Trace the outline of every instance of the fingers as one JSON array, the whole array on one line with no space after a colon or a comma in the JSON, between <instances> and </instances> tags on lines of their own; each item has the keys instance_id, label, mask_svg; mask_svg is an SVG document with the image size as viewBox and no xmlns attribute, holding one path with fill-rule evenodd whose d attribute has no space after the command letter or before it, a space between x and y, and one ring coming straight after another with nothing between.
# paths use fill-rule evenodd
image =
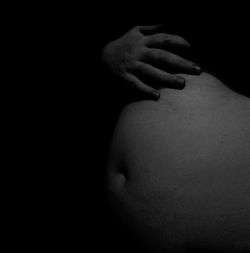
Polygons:
<instances>
[{"instance_id":1,"label":"fingers","mask_svg":"<svg viewBox=\"0 0 250 253\"><path fill-rule=\"evenodd\" d=\"M173 48L174 47L181 48L185 48L190 49L191 47L190 43L188 42L183 38L181 36L168 34L162 33L157 33L159 34L155 34L148 36L147 36L145 44L146 44L146 46L153 48L164 48L169 47Z\"/></svg>"},{"instance_id":2,"label":"fingers","mask_svg":"<svg viewBox=\"0 0 250 253\"><path fill-rule=\"evenodd\" d=\"M144 83L138 78L132 74L128 73L126 75L126 80L130 83L132 87L137 89L142 92L143 92L147 95L155 100L158 100L160 97L160 92L155 89L149 86L148 86Z\"/></svg>"},{"instance_id":3,"label":"fingers","mask_svg":"<svg viewBox=\"0 0 250 253\"><path fill-rule=\"evenodd\" d=\"M164 26L163 24L156 24L158 25L142 26L138 26L140 32L144 34L144 35L148 35L158 32L163 31L161 30L165 27Z\"/></svg>"},{"instance_id":4,"label":"fingers","mask_svg":"<svg viewBox=\"0 0 250 253\"><path fill-rule=\"evenodd\" d=\"M141 60L146 63L150 64L165 71L173 73L177 73L179 72L189 74L200 74L201 70L200 66L177 55L163 50L161 49L149 49L144 55L142 59Z\"/></svg>"},{"instance_id":5,"label":"fingers","mask_svg":"<svg viewBox=\"0 0 250 253\"><path fill-rule=\"evenodd\" d=\"M183 89L185 85L185 80L182 78L175 75L170 74L151 65L141 62L137 62L133 71L133 72L136 76L140 76L140 79L148 83L152 86L159 88L165 87L177 89Z\"/></svg>"}]
</instances>

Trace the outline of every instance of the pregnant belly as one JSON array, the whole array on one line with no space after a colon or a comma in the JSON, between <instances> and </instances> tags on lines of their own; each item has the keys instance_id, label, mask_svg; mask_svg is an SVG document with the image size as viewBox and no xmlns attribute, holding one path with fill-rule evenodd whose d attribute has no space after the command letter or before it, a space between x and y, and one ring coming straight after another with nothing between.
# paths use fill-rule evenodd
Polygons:
<instances>
[{"instance_id":1,"label":"pregnant belly","mask_svg":"<svg viewBox=\"0 0 250 253\"><path fill-rule=\"evenodd\" d=\"M196 106L192 103L186 104L183 100L170 112L163 102L147 107L137 104L122 123L121 129L125 127L118 136L118 145L123 147L118 160L114 159L114 163L110 167L115 167L109 178L110 186L118 179L114 188L109 192L119 216L126 220L126 224L142 238L145 243L161 249L182 249L203 247L211 249L250 250L250 140L249 119L250 111L240 102L213 103L212 107L207 103L203 103ZM181 109L181 103L185 104L185 109Z\"/></svg>"}]
</instances>

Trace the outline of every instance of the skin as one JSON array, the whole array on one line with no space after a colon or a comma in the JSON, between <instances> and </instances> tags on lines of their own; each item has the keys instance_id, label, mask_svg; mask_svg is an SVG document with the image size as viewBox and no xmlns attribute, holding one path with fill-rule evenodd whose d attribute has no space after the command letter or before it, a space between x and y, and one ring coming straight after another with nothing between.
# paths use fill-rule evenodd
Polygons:
<instances>
[{"instance_id":1,"label":"skin","mask_svg":"<svg viewBox=\"0 0 250 253\"><path fill-rule=\"evenodd\" d=\"M107 195L113 208L120 219L141 242L148 249L155 252L191 252L194 248L200 252L211 249L215 252L250 252L250 203L249 199L250 191L250 99L234 92L216 78L208 73L203 73L199 76L178 75L186 79L186 88L182 91L171 89L162 89L160 101L142 101L131 104L124 109L117 124L111 147L107 173Z\"/></svg>"},{"instance_id":2,"label":"skin","mask_svg":"<svg viewBox=\"0 0 250 253\"><path fill-rule=\"evenodd\" d=\"M166 87L176 89L183 89L185 86L185 78L184 78L175 74L178 73L183 73L197 75L201 74L201 67L191 61L184 58L180 54L191 51L191 45L183 38L177 35L169 34L163 32L163 25L155 25L151 26L136 26L121 37L116 40L110 42L103 50L103 61L109 70L117 76L121 78L127 84L145 94L149 98L158 100L160 96L159 88Z\"/></svg>"}]
</instances>

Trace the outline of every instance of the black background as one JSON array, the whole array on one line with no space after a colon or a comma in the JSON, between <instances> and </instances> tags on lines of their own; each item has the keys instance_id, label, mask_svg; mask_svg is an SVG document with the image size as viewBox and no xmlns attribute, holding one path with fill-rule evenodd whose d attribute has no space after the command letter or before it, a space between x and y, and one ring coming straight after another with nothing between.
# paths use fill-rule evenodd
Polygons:
<instances>
[{"instance_id":1,"label":"black background","mask_svg":"<svg viewBox=\"0 0 250 253\"><path fill-rule=\"evenodd\" d=\"M53 243L54 248L90 248L85 252L91 252L97 250L108 250L112 252L129 252L133 244L128 235L117 222L107 204L105 193L104 182L107 156L113 129L120 111L124 105L136 97L103 67L101 56L102 48L111 40L117 38L136 25L147 25L163 23L166 25L166 32L181 35L189 41L194 49L197 62L212 69L227 82L240 84L235 89L245 93L248 91L248 68L249 46L246 6L235 6L198 3L188 4L177 1L171 4L167 2L145 4L136 6L128 2L106 3L94 3L90 6L85 4L71 5L44 6L46 15L41 14L41 19L36 28L38 32L37 39L42 46L39 50L39 56L42 62L39 72L41 76L35 100L40 100L38 125L43 130L39 138L41 145L47 148L39 156L47 188L42 184L41 199L43 204L39 205L42 214L39 223L43 231L41 244Z\"/></svg>"},{"instance_id":2,"label":"black background","mask_svg":"<svg viewBox=\"0 0 250 253\"><path fill-rule=\"evenodd\" d=\"M118 37L136 25L166 23L166 32L181 35L189 41L195 50L195 60L203 66L204 65L212 70L223 80L230 85L234 82L240 86L232 88L238 91L246 94L248 87L246 86L248 73L248 61L246 60L249 56L247 32L247 23L245 19L244 8L240 7L239 9L226 6L212 6L200 4L199 6L183 6L179 3L174 6L166 5L162 6L146 6L149 8L133 9L133 5L128 10L118 4L107 9L102 9L102 14L96 14L93 20L94 22L91 33L94 39L88 42L90 46L91 69L92 81L87 81L86 86L89 86L92 95L87 98L88 103L87 108L91 105L90 118L92 139L91 137L89 147L93 148L92 152L93 157L86 169L91 171L91 178L93 179L94 185L88 183L88 187L91 189L90 202L91 216L94 226L90 221L90 225L93 230L93 243L97 241L102 244L109 250L124 252L131 250L134 246L128 235L115 220L107 205L104 193L103 182L105 171L105 163L112 131L122 106L128 102L133 97L129 90L125 89L118 80L108 74L100 61L100 55L102 47L109 41Z\"/></svg>"}]
</instances>

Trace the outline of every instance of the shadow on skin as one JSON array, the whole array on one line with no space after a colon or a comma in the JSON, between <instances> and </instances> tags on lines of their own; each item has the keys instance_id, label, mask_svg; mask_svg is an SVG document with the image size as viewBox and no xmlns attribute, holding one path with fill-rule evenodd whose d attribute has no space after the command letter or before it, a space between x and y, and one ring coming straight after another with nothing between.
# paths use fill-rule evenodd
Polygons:
<instances>
[{"instance_id":1,"label":"shadow on skin","mask_svg":"<svg viewBox=\"0 0 250 253\"><path fill-rule=\"evenodd\" d=\"M152 252L163 252L170 248L169 252L249 252L250 248L248 242L250 231L249 181L250 177L250 101L247 97L237 94L211 75L205 73L198 77L189 77L186 88L182 91L164 89L159 101L143 101L129 105L123 111L118 122L113 138L107 171L107 193L112 207L117 215L135 236L149 247L153 248ZM163 250L159 250L160 244Z\"/></svg>"}]
</instances>

